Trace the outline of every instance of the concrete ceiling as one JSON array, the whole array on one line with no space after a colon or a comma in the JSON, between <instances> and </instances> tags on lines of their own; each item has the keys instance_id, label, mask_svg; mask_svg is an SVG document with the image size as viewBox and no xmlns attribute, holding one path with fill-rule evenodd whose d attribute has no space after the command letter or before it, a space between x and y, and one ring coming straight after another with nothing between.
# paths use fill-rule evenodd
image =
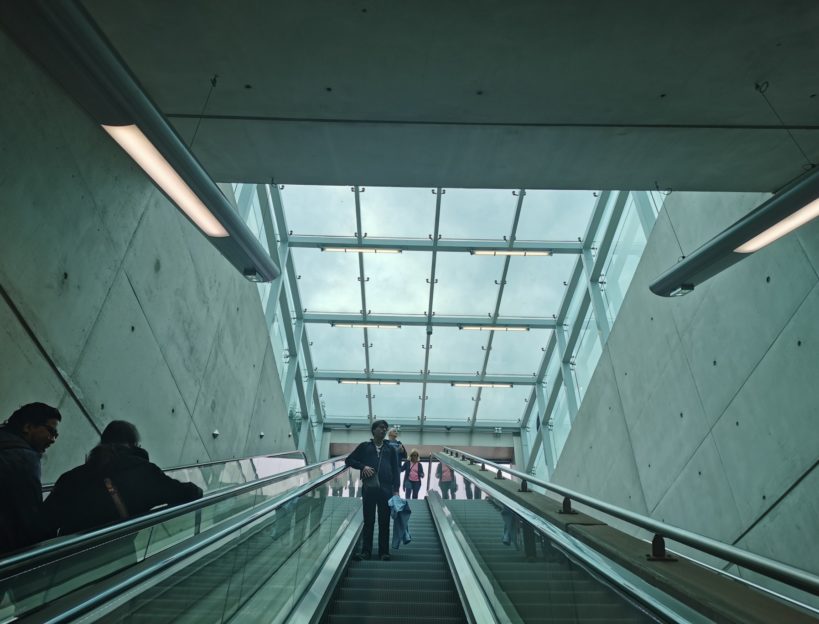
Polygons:
<instances>
[{"instance_id":1,"label":"concrete ceiling","mask_svg":"<svg viewBox=\"0 0 819 624\"><path fill-rule=\"evenodd\" d=\"M283 3L264 0L232 2L144 0L130 3L90 0L84 3L153 98L189 142L195 133L193 151L218 181L415 186L608 189L773 190L801 172L805 160L754 84L768 81L767 97L812 161L819 157L819 4L812 0L755 2L691 0L687 2L498 0L385 2L322 0Z\"/></svg>"}]
</instances>

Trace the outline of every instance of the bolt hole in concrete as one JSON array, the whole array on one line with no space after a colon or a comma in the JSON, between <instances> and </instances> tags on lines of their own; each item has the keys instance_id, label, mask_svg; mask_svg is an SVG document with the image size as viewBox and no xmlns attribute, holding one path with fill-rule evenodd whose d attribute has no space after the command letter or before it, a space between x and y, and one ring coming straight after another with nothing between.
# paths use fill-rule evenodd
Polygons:
<instances>
[{"instance_id":1,"label":"bolt hole in concrete","mask_svg":"<svg viewBox=\"0 0 819 624\"><path fill-rule=\"evenodd\" d=\"M717 361L715 359L713 362L713 366L716 366L717 365Z\"/></svg>"},{"instance_id":2,"label":"bolt hole in concrete","mask_svg":"<svg viewBox=\"0 0 819 624\"><path fill-rule=\"evenodd\" d=\"M771 279L771 277L770 276L766 276L766 283L770 283Z\"/></svg>"},{"instance_id":3,"label":"bolt hole in concrete","mask_svg":"<svg viewBox=\"0 0 819 624\"><path fill-rule=\"evenodd\" d=\"M680 416L680 418L683 418L683 414L681 411Z\"/></svg>"},{"instance_id":4,"label":"bolt hole in concrete","mask_svg":"<svg viewBox=\"0 0 819 624\"><path fill-rule=\"evenodd\" d=\"M700 471L698 471L698 475L701 476L702 474L702 472Z\"/></svg>"},{"instance_id":5,"label":"bolt hole in concrete","mask_svg":"<svg viewBox=\"0 0 819 624\"><path fill-rule=\"evenodd\" d=\"M100 405L100 409L103 410L105 409L105 407L104 403Z\"/></svg>"},{"instance_id":6,"label":"bolt hole in concrete","mask_svg":"<svg viewBox=\"0 0 819 624\"><path fill-rule=\"evenodd\" d=\"M172 408L171 411L172 414L176 413L175 412L175 408Z\"/></svg>"},{"instance_id":7,"label":"bolt hole in concrete","mask_svg":"<svg viewBox=\"0 0 819 624\"><path fill-rule=\"evenodd\" d=\"M739 421L736 421L735 424L738 428L739 425Z\"/></svg>"},{"instance_id":8,"label":"bolt hole in concrete","mask_svg":"<svg viewBox=\"0 0 819 624\"><path fill-rule=\"evenodd\" d=\"M132 325L130 329L132 333L133 332L135 331L135 326Z\"/></svg>"},{"instance_id":9,"label":"bolt hole in concrete","mask_svg":"<svg viewBox=\"0 0 819 624\"><path fill-rule=\"evenodd\" d=\"M68 279L68 274L69 273L65 272L63 274L63 279L66 280Z\"/></svg>"},{"instance_id":10,"label":"bolt hole in concrete","mask_svg":"<svg viewBox=\"0 0 819 624\"><path fill-rule=\"evenodd\" d=\"M799 341L798 339L797 344L798 347L802 345L802 341L800 339Z\"/></svg>"},{"instance_id":11,"label":"bolt hole in concrete","mask_svg":"<svg viewBox=\"0 0 819 624\"><path fill-rule=\"evenodd\" d=\"M154 270L155 272L159 272L161 268L161 263L159 259L156 259L154 265Z\"/></svg>"}]
</instances>

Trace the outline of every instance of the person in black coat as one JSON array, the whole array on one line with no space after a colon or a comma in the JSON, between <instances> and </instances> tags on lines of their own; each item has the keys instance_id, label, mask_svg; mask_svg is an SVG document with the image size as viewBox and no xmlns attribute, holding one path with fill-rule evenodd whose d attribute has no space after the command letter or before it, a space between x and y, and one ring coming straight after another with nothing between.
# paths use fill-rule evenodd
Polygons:
<instances>
[{"instance_id":1,"label":"person in black coat","mask_svg":"<svg viewBox=\"0 0 819 624\"><path fill-rule=\"evenodd\" d=\"M362 500L364 521L361 552L354 557L358 559L371 559L375 514L377 508L379 528L379 559L390 560L389 541L390 510L388 504L390 496L399 494L400 478L398 455L396 450L384 441L389 424L383 420L377 420L371 425L372 440L359 444L353 452L349 454L345 461L346 465L360 470L363 484Z\"/></svg>"},{"instance_id":2,"label":"person in black coat","mask_svg":"<svg viewBox=\"0 0 819 624\"><path fill-rule=\"evenodd\" d=\"M112 421L103 431L100 444L89 453L86 463L65 473L58 479L45 503L46 513L54 527L63 535L91 529L146 513L153 508L164 504L175 505L201 498L204 492L193 483L184 483L169 477L157 466L149 461L148 453L139 446L139 435L135 425L125 421Z\"/></svg>"},{"instance_id":3,"label":"person in black coat","mask_svg":"<svg viewBox=\"0 0 819 624\"><path fill-rule=\"evenodd\" d=\"M61 414L56 408L42 403L32 403L23 406L14 412L4 425L0 426L0 554L16 550L53 536L43 513L41 474L41 456L49 446L56 441Z\"/></svg>"}]
</instances>

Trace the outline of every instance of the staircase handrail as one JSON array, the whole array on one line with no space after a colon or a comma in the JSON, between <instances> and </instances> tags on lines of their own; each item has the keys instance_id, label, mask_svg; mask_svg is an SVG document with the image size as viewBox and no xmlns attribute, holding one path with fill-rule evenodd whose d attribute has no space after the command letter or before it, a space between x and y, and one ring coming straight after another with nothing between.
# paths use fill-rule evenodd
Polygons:
<instances>
[{"instance_id":1,"label":"staircase handrail","mask_svg":"<svg viewBox=\"0 0 819 624\"><path fill-rule=\"evenodd\" d=\"M18 553L0 560L0 581L22 572L119 538L188 513L199 510L240 494L289 478L299 473L317 469L326 464L342 461L345 456L339 456L307 466L299 467L253 481L221 489L194 501L162 509L88 532L74 535L63 540L55 540Z\"/></svg>"},{"instance_id":2,"label":"staircase handrail","mask_svg":"<svg viewBox=\"0 0 819 624\"><path fill-rule=\"evenodd\" d=\"M574 501L654 533L652 548L652 556L663 556L665 551L664 538L668 538L696 549L785 583L793 587L815 594L819 594L819 576L795 567L724 543L611 504L558 485L537 478L531 475L460 450L444 446L444 453L488 466L515 476L524 484L530 483L563 497L563 511L571 513L571 502Z\"/></svg>"}]
</instances>

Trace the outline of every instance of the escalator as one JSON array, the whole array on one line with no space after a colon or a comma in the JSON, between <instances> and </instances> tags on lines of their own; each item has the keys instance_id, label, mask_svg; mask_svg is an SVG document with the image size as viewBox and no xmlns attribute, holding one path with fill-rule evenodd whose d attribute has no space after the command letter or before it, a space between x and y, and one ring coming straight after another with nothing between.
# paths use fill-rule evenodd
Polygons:
<instances>
[{"instance_id":1,"label":"escalator","mask_svg":"<svg viewBox=\"0 0 819 624\"><path fill-rule=\"evenodd\" d=\"M19 620L36 622L246 622L347 624L355 622L514 623L556 624L676 622L813 622L819 612L745 585L722 593L724 575L698 567L722 597L724 605L695 595L683 576L673 576L690 564L660 563L655 579L646 579L605 553L605 547L594 549L569 534L587 530L608 534L609 528L563 506L565 516L537 511L547 498L531 492L522 483L488 477L465 463L442 457L464 479L468 478L489 497L471 500L444 500L434 491L424 500L410 501L412 542L392 551L392 561L355 561L352 556L361 532L361 490L356 477L337 458L211 494L210 502L187 510L175 508L137 521L126 531L109 533L109 539L79 546L8 578L0 561L0 583L20 597ZM664 575L678 579L670 591Z\"/></svg>"},{"instance_id":2,"label":"escalator","mask_svg":"<svg viewBox=\"0 0 819 624\"><path fill-rule=\"evenodd\" d=\"M426 501L410 500L412 543L392 552L392 561L369 560L365 561L353 561L338 584L322 619L322 624L355 624L371 622L404 622L408 620L441 624L467 624L465 614ZM374 543L377 544L378 530L376 525Z\"/></svg>"}]
</instances>

